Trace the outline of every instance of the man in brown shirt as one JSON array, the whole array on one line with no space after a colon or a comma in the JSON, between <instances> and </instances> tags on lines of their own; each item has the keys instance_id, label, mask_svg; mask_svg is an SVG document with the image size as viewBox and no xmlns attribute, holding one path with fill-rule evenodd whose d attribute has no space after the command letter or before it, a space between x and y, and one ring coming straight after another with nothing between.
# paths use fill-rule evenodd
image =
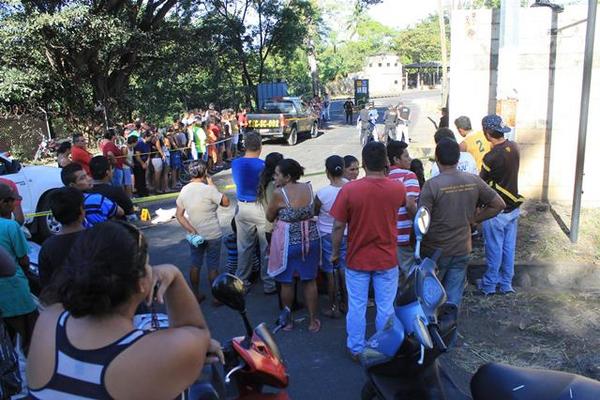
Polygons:
<instances>
[{"instance_id":1,"label":"man in brown shirt","mask_svg":"<svg viewBox=\"0 0 600 400\"><path fill-rule=\"evenodd\" d=\"M505 208L505 204L501 197L478 176L457 170L460 153L459 145L455 141L447 139L443 139L437 144L435 154L440 174L426 182L421 191L419 206L424 206L430 210L432 218L429 230L422 243L423 254L430 256L437 248L443 253L438 261L439 276L446 290L449 302L459 306L461 301L463 292L467 266L471 249L471 238L470 225L493 217ZM477 206L486 206L477 213Z\"/></svg>"}]
</instances>

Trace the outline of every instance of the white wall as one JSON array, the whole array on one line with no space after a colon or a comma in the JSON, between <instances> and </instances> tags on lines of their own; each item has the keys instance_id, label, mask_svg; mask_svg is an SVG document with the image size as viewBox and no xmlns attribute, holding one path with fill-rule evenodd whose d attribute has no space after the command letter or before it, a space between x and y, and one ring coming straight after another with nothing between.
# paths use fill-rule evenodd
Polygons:
<instances>
[{"instance_id":1,"label":"white wall","mask_svg":"<svg viewBox=\"0 0 600 400\"><path fill-rule=\"evenodd\" d=\"M365 79L369 79L369 92L371 97L393 95L402 93L402 66L398 56L392 55L381 55L377 56L368 57L366 63L365 67L360 77Z\"/></svg>"},{"instance_id":2,"label":"white wall","mask_svg":"<svg viewBox=\"0 0 600 400\"><path fill-rule=\"evenodd\" d=\"M556 65L553 85L551 85L550 53L552 14L548 8L525 8L520 10L518 73L515 77L518 96L516 139L521 148L520 191L528 198L541 198L545 162L549 162L550 178L548 188L550 201L570 202L572 197L575 167L586 23L579 23L586 18L587 10L586 6L567 6L564 12L557 16ZM481 129L480 119L488 113L489 100L493 95L495 71L489 70L496 52L490 57L491 49L497 48L498 26L492 23L492 10L455 10L452 15L450 102L451 121L459 115L469 115L475 129ZM592 80L585 169L583 201L585 205L600 205L600 168L596 167L592 149L600 149L600 121L593 117L600 108L600 28L597 27ZM546 124L552 125L550 152L546 148ZM549 111L549 99L553 92L553 99Z\"/></svg>"}]
</instances>

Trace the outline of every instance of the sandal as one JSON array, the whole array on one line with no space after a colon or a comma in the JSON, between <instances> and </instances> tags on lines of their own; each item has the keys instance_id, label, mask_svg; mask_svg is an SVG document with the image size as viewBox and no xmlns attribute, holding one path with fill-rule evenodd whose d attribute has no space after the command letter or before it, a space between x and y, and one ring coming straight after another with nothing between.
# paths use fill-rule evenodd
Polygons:
<instances>
[{"instance_id":1,"label":"sandal","mask_svg":"<svg viewBox=\"0 0 600 400\"><path fill-rule=\"evenodd\" d=\"M291 322L289 323L282 328L283 331L290 332L293 330L294 326L293 322Z\"/></svg>"},{"instance_id":2,"label":"sandal","mask_svg":"<svg viewBox=\"0 0 600 400\"><path fill-rule=\"evenodd\" d=\"M328 309L322 310L322 313L323 315L333 319L339 319L341 316L341 314L339 310L334 306L332 306Z\"/></svg>"},{"instance_id":3,"label":"sandal","mask_svg":"<svg viewBox=\"0 0 600 400\"><path fill-rule=\"evenodd\" d=\"M321 323L319 319L315 319L315 324L316 326L312 328L309 327L308 330L312 333L318 333L320 331L321 327Z\"/></svg>"}]
</instances>

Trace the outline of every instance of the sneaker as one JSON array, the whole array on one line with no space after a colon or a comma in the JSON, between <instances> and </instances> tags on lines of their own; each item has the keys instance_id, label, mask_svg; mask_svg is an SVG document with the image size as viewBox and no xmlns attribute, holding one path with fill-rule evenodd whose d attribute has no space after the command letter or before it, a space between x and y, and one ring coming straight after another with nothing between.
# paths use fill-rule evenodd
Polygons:
<instances>
[{"instance_id":1,"label":"sneaker","mask_svg":"<svg viewBox=\"0 0 600 400\"><path fill-rule=\"evenodd\" d=\"M506 289L500 289L499 294L501 295L505 295L517 293L516 292L513 287Z\"/></svg>"},{"instance_id":2,"label":"sneaker","mask_svg":"<svg viewBox=\"0 0 600 400\"><path fill-rule=\"evenodd\" d=\"M486 291L483 289L482 280L483 279L477 279L475 282L477 290L476 293L476 295L484 296L485 297L490 296L496 294L496 292L495 290L490 292L491 291Z\"/></svg>"},{"instance_id":3,"label":"sneaker","mask_svg":"<svg viewBox=\"0 0 600 400\"><path fill-rule=\"evenodd\" d=\"M355 353L348 349L348 353L353 362L359 363L360 361L360 355L359 353Z\"/></svg>"}]
</instances>

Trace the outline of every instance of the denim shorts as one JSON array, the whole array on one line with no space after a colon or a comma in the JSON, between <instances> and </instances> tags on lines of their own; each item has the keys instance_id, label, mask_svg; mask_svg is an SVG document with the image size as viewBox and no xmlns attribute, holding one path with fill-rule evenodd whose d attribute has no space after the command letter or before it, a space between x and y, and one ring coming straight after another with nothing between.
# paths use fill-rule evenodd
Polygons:
<instances>
[{"instance_id":1,"label":"denim shorts","mask_svg":"<svg viewBox=\"0 0 600 400\"><path fill-rule=\"evenodd\" d=\"M334 268L330 260L332 252L332 243L331 234L321 233L322 247L322 261L320 267L322 271L329 273L333 272ZM347 237L343 237L340 248L340 259L337 268L342 269L346 269L346 263L345 261L347 249Z\"/></svg>"},{"instance_id":2,"label":"denim shorts","mask_svg":"<svg viewBox=\"0 0 600 400\"><path fill-rule=\"evenodd\" d=\"M131 186L133 181L132 178L132 170L130 167L124 166L123 169L123 185L127 186Z\"/></svg>"},{"instance_id":3,"label":"denim shorts","mask_svg":"<svg viewBox=\"0 0 600 400\"><path fill-rule=\"evenodd\" d=\"M115 186L123 186L124 184L124 173L123 169L119 168L113 168L112 185Z\"/></svg>"},{"instance_id":4,"label":"denim shorts","mask_svg":"<svg viewBox=\"0 0 600 400\"><path fill-rule=\"evenodd\" d=\"M214 271L218 270L220 263L222 237L217 239L205 240L202 244L197 247L195 247L190 244L191 265L200 269L205 264L210 271ZM204 262L206 259L206 265Z\"/></svg>"}]
</instances>

